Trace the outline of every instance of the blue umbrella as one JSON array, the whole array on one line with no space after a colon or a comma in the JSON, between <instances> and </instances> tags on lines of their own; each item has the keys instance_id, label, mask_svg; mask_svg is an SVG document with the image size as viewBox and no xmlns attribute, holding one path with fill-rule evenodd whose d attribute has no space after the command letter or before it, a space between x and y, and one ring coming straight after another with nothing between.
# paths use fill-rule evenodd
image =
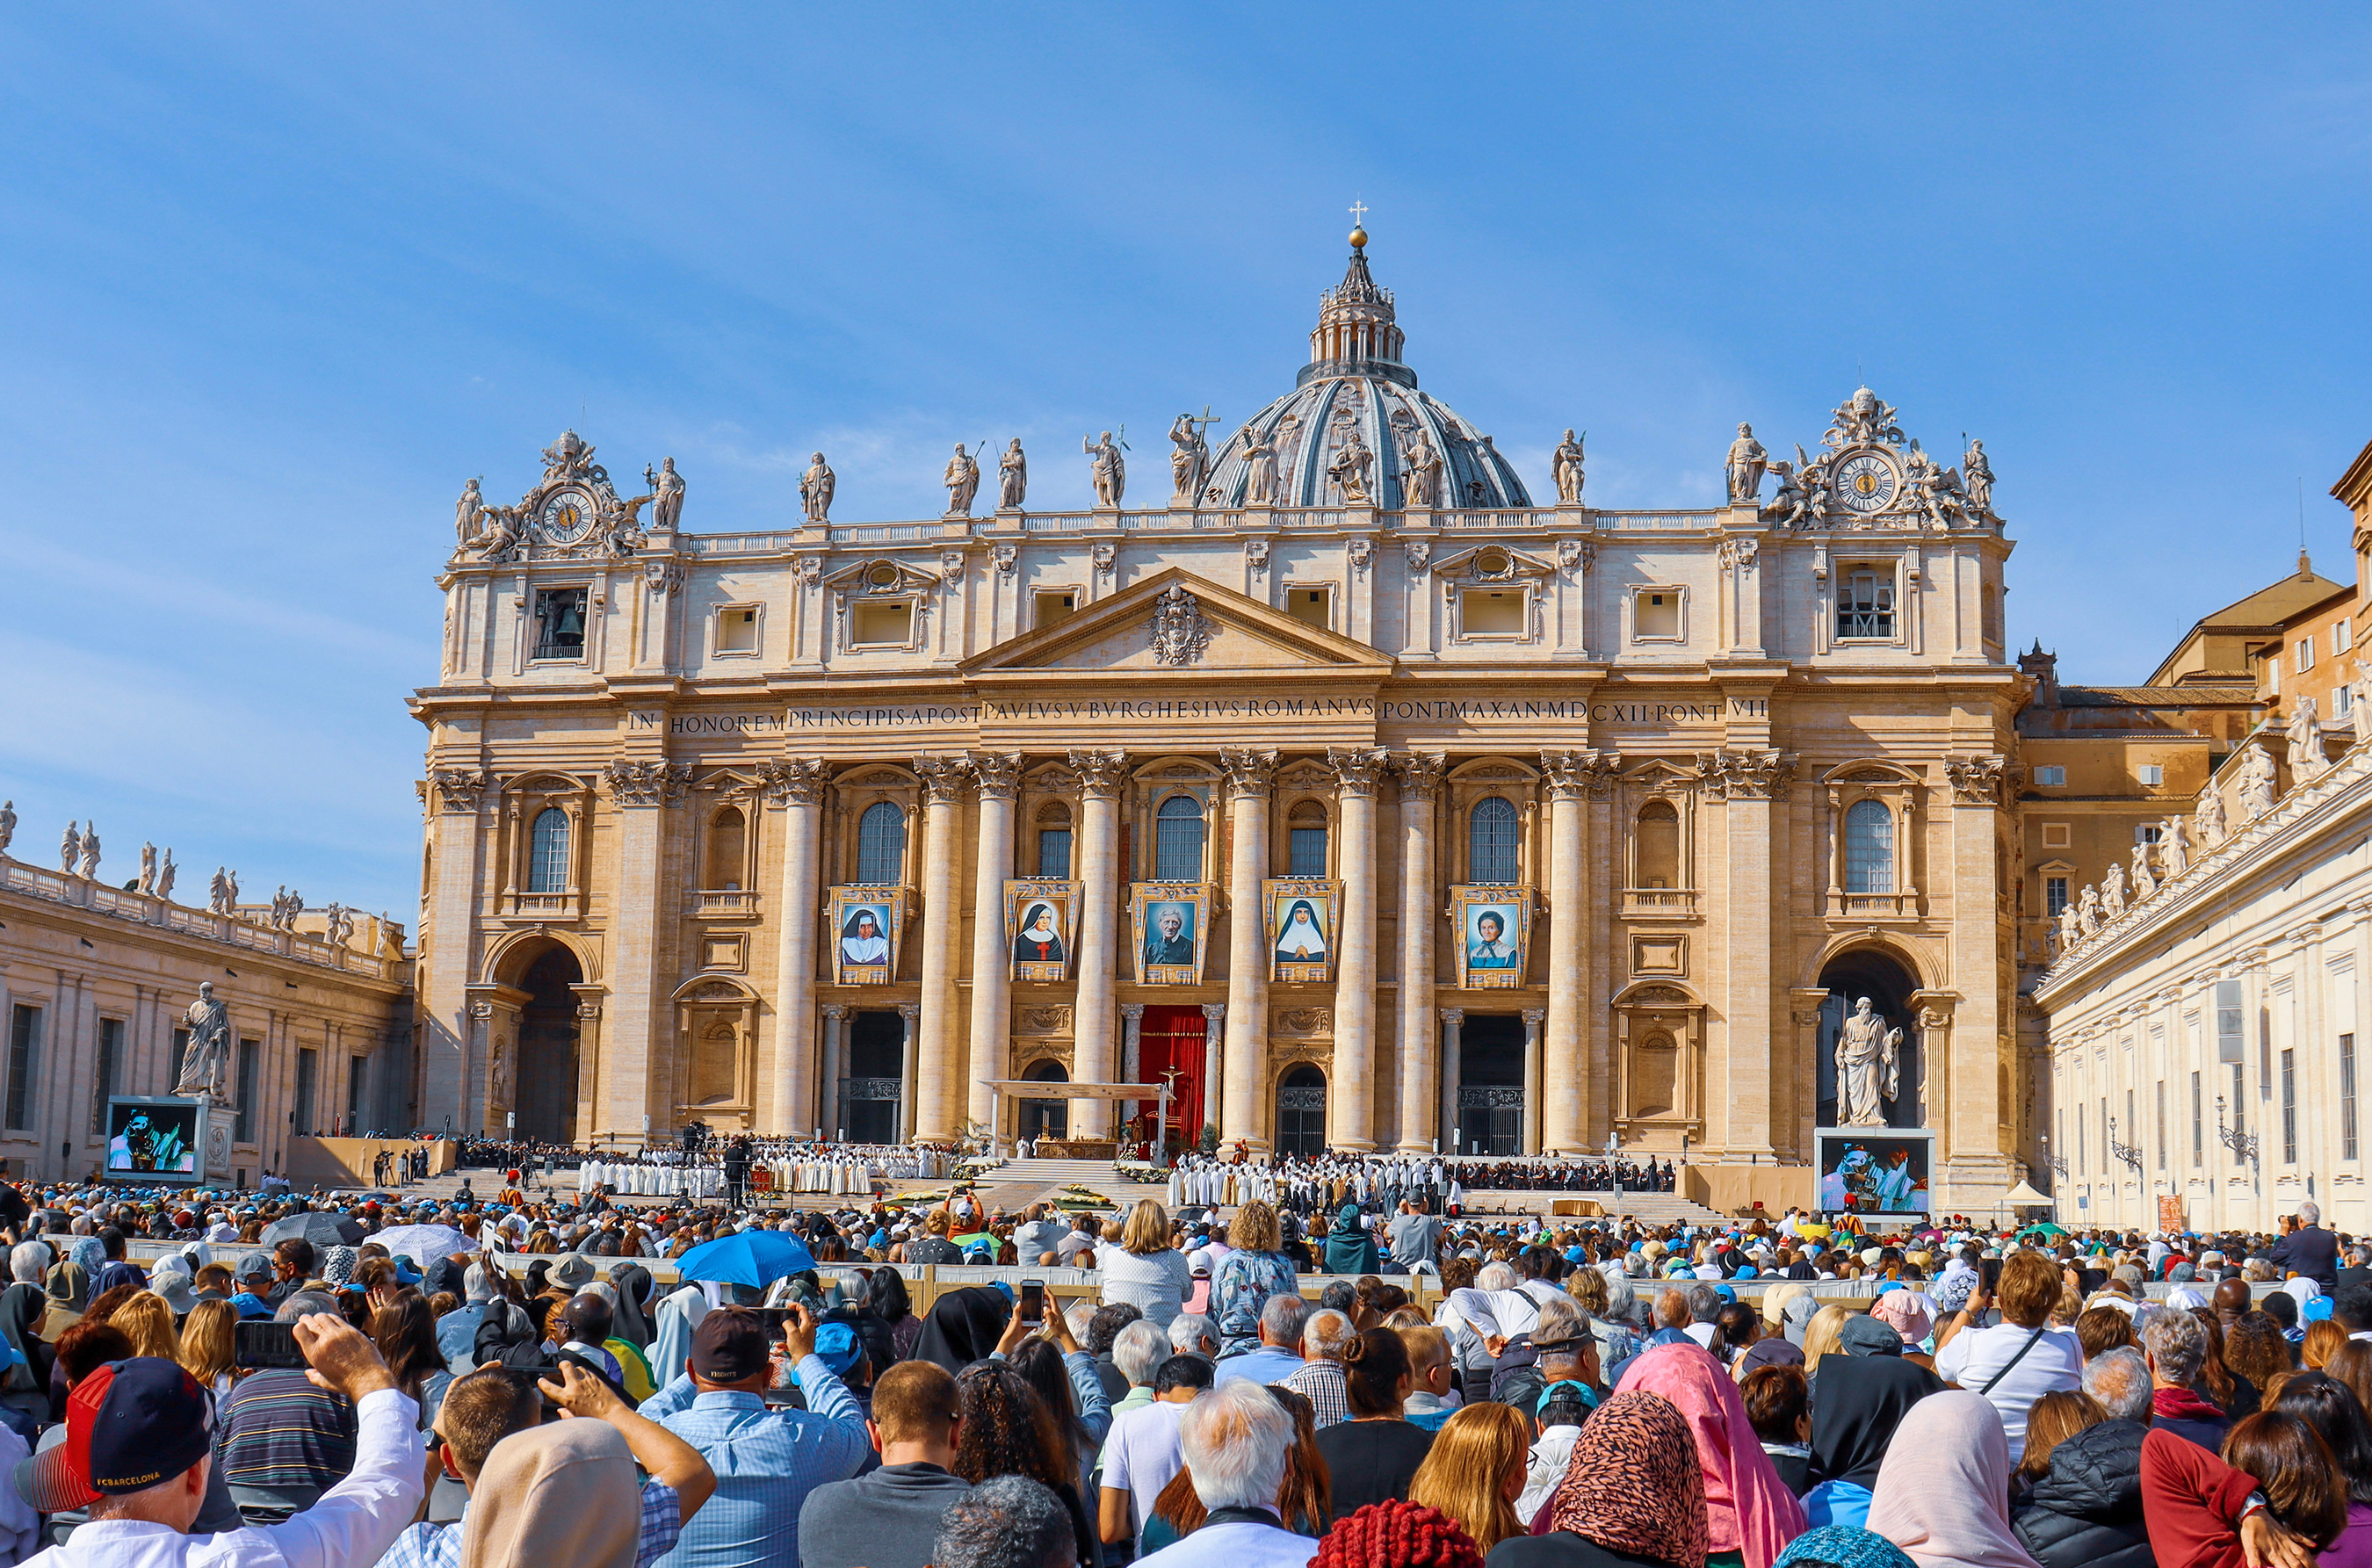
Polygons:
<instances>
[{"instance_id":1,"label":"blue umbrella","mask_svg":"<svg viewBox=\"0 0 2372 1568\"><path fill-rule=\"evenodd\" d=\"M808 1248L789 1233L764 1229L740 1232L694 1247L677 1262L682 1279L730 1283L759 1289L796 1272L814 1270L818 1264Z\"/></svg>"}]
</instances>

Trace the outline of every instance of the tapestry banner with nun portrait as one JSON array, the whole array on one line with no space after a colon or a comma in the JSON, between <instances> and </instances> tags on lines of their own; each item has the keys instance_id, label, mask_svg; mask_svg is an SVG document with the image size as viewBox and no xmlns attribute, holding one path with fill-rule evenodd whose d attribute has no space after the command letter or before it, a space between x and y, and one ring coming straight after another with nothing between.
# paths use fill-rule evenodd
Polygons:
<instances>
[{"instance_id":1,"label":"tapestry banner with nun portrait","mask_svg":"<svg viewBox=\"0 0 2372 1568\"><path fill-rule=\"evenodd\" d=\"M1005 917L1011 966L1010 978L1017 981L1062 981L1068 979L1076 935L1079 883L1052 877L1008 880L1005 885Z\"/></svg>"},{"instance_id":2,"label":"tapestry banner with nun portrait","mask_svg":"<svg viewBox=\"0 0 2372 1568\"><path fill-rule=\"evenodd\" d=\"M1458 986L1462 989L1512 989L1523 986L1532 899L1529 888L1506 885L1452 886L1450 912L1457 945Z\"/></svg>"},{"instance_id":3,"label":"tapestry banner with nun portrait","mask_svg":"<svg viewBox=\"0 0 2372 1568\"><path fill-rule=\"evenodd\" d=\"M1272 953L1273 981L1285 983L1329 983L1333 978L1337 917L1343 883L1328 879L1273 879L1264 882L1266 932Z\"/></svg>"},{"instance_id":4,"label":"tapestry banner with nun portrait","mask_svg":"<svg viewBox=\"0 0 2372 1568\"><path fill-rule=\"evenodd\" d=\"M1132 883L1130 899L1138 983L1145 984L1200 984L1207 946L1211 886L1203 883L1159 881Z\"/></svg>"},{"instance_id":5,"label":"tapestry banner with nun portrait","mask_svg":"<svg viewBox=\"0 0 2372 1568\"><path fill-rule=\"evenodd\" d=\"M889 984L895 977L909 896L908 889L893 886L860 885L830 888L827 913L832 931L835 983L845 985Z\"/></svg>"}]
</instances>

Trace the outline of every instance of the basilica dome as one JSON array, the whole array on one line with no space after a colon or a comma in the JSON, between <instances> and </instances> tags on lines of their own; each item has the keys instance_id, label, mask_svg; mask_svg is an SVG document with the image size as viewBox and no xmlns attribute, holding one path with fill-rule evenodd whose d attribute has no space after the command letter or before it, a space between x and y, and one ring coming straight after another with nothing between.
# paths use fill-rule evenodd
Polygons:
<instances>
[{"instance_id":1,"label":"basilica dome","mask_svg":"<svg viewBox=\"0 0 2372 1568\"><path fill-rule=\"evenodd\" d=\"M1417 390L1417 375L1401 360L1403 338L1396 323L1392 294L1373 282L1365 253L1366 231L1356 229L1344 281L1322 295L1319 322L1311 336L1311 355L1292 391L1259 411L1222 444L1215 455L1203 504L1228 507L1268 502L1282 508L1318 507L1361 502L1343 481L1360 471L1359 448L1373 456L1365 468L1367 503L1388 510L1423 503L1447 508L1529 507L1526 487L1491 439L1439 401ZM1274 476L1266 496L1258 494L1270 470Z\"/></svg>"}]
</instances>

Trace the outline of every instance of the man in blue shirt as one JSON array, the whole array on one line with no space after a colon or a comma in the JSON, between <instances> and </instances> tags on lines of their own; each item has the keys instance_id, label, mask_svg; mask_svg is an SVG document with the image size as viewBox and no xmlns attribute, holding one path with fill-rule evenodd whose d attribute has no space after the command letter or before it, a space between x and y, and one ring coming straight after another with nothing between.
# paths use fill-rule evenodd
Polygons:
<instances>
[{"instance_id":1,"label":"man in blue shirt","mask_svg":"<svg viewBox=\"0 0 2372 1568\"><path fill-rule=\"evenodd\" d=\"M795 1367L808 1410L769 1410L762 1400L775 1365L764 1319L750 1309L727 1307L709 1311L693 1332L689 1372L678 1373L641 1411L698 1449L716 1477L716 1494L683 1531L676 1549L661 1561L666 1568L796 1568L799 1514L808 1493L822 1484L854 1478L872 1450L862 1411L853 1394L815 1353L817 1325L805 1307L794 1306L781 1339L782 1359Z\"/></svg>"}]
</instances>

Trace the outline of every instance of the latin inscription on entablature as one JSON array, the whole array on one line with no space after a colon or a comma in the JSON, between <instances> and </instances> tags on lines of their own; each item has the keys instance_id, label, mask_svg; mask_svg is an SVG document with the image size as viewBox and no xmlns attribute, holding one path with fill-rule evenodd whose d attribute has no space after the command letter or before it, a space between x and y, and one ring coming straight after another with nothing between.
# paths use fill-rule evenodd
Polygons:
<instances>
[{"instance_id":1,"label":"latin inscription on entablature","mask_svg":"<svg viewBox=\"0 0 2372 1568\"><path fill-rule=\"evenodd\" d=\"M1768 700L1739 698L1674 702L1523 698L1212 697L1109 697L908 705L797 707L769 713L679 714L631 714L629 727L687 736L947 729L985 724L1065 726L1095 722L1180 723L1329 720L1397 724L1587 723L1606 726L1659 729L1769 718Z\"/></svg>"}]
</instances>

